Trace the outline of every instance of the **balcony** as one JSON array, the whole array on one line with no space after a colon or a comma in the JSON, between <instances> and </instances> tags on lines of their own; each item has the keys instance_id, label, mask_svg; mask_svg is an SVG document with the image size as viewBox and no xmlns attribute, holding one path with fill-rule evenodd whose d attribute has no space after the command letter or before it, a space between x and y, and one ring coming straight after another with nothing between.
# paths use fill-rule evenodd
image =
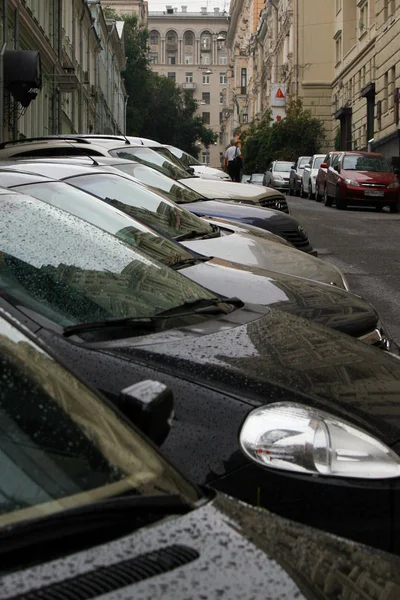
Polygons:
<instances>
[{"instance_id":1,"label":"balcony","mask_svg":"<svg viewBox=\"0 0 400 600\"><path fill-rule=\"evenodd\" d=\"M175 52L178 50L178 46L177 42L167 42L166 45L166 51L169 52Z\"/></svg>"},{"instance_id":2,"label":"balcony","mask_svg":"<svg viewBox=\"0 0 400 600\"><path fill-rule=\"evenodd\" d=\"M197 86L197 84L193 82L186 82L182 84L182 88L188 90L195 90Z\"/></svg>"}]
</instances>

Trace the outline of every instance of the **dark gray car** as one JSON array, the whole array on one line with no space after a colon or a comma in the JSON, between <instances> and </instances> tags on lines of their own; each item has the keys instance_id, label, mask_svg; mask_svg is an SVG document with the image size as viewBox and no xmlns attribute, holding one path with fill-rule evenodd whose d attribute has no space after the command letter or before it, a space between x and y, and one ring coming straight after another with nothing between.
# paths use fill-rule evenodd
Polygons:
<instances>
[{"instance_id":1,"label":"dark gray car","mask_svg":"<svg viewBox=\"0 0 400 600\"><path fill-rule=\"evenodd\" d=\"M305 165L308 163L311 157L309 156L300 156L295 163L294 163L290 172L289 181L289 189L288 191L289 195L299 196L301 187L302 179L303 174Z\"/></svg>"}]
</instances>

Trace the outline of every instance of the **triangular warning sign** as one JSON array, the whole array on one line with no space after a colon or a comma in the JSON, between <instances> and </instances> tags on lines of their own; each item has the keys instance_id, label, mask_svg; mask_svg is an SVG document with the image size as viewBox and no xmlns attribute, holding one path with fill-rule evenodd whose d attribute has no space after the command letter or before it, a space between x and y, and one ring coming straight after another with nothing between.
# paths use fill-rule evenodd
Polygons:
<instances>
[{"instance_id":1,"label":"triangular warning sign","mask_svg":"<svg viewBox=\"0 0 400 600\"><path fill-rule=\"evenodd\" d=\"M276 98L282 99L286 98L285 97L281 89L282 88L278 88L277 92L276 93Z\"/></svg>"}]
</instances>

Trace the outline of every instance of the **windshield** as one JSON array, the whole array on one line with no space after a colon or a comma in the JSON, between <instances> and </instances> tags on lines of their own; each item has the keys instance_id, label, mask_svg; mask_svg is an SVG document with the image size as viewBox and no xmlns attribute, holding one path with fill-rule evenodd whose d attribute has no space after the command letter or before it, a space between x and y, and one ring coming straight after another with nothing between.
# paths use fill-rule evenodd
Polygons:
<instances>
[{"instance_id":1,"label":"windshield","mask_svg":"<svg viewBox=\"0 0 400 600\"><path fill-rule=\"evenodd\" d=\"M305 157L301 158L298 164L298 169L304 169L305 165L309 163L310 157Z\"/></svg>"},{"instance_id":2,"label":"windshield","mask_svg":"<svg viewBox=\"0 0 400 600\"><path fill-rule=\"evenodd\" d=\"M324 157L316 157L314 160L313 167L311 168L315 169L319 169L321 165L324 161Z\"/></svg>"},{"instance_id":3,"label":"windshield","mask_svg":"<svg viewBox=\"0 0 400 600\"><path fill-rule=\"evenodd\" d=\"M212 234L214 230L207 222L187 211L182 209L166 198L127 177L109 173L95 174L73 177L66 179L71 184L110 202L115 207L133 217L156 229L171 238L178 237L195 230L200 236Z\"/></svg>"},{"instance_id":4,"label":"windshield","mask_svg":"<svg viewBox=\"0 0 400 600\"><path fill-rule=\"evenodd\" d=\"M14 303L32 310L63 327L114 318L132 318L149 317L182 305L187 301L203 298L210 299L216 296L174 270L168 268L138 251L134 251L118 239L80 219L38 200L17 194L0 195L0 205L2 217L0 221L0 288Z\"/></svg>"},{"instance_id":5,"label":"windshield","mask_svg":"<svg viewBox=\"0 0 400 600\"><path fill-rule=\"evenodd\" d=\"M258 174L253 174L252 173L251 178L252 183L253 181L262 182L264 177L262 173Z\"/></svg>"},{"instance_id":6,"label":"windshield","mask_svg":"<svg viewBox=\"0 0 400 600\"><path fill-rule=\"evenodd\" d=\"M169 145L167 146L171 153L175 155L186 167L189 167L195 165L202 166L202 163L197 159L193 156L184 151L180 150L181 149Z\"/></svg>"},{"instance_id":7,"label":"windshield","mask_svg":"<svg viewBox=\"0 0 400 600\"><path fill-rule=\"evenodd\" d=\"M391 167L387 161L382 157L374 157L362 155L344 155L343 161L342 168L346 170L364 171L368 171L379 172L387 173L392 171Z\"/></svg>"},{"instance_id":8,"label":"windshield","mask_svg":"<svg viewBox=\"0 0 400 600\"><path fill-rule=\"evenodd\" d=\"M131 162L118 165L112 165L129 175L134 177L146 185L158 192L160 192L178 204L183 203L187 203L201 201L205 200L205 198L193 190L185 186L179 182L148 166L138 163Z\"/></svg>"},{"instance_id":9,"label":"windshield","mask_svg":"<svg viewBox=\"0 0 400 600\"><path fill-rule=\"evenodd\" d=\"M287 162L276 162L273 169L276 172L290 172L292 164L293 163Z\"/></svg>"},{"instance_id":10,"label":"windshield","mask_svg":"<svg viewBox=\"0 0 400 600\"><path fill-rule=\"evenodd\" d=\"M146 147L132 147L126 146L122 148L111 150L109 154L123 159L134 160L140 162L156 169L168 176L178 180L190 178L193 177L184 168L179 167L170 160L151 149Z\"/></svg>"},{"instance_id":11,"label":"windshield","mask_svg":"<svg viewBox=\"0 0 400 600\"><path fill-rule=\"evenodd\" d=\"M179 158L174 155L168 148L162 146L158 146L153 148L154 150L155 151L163 156L168 159L180 168L186 170L186 167Z\"/></svg>"},{"instance_id":12,"label":"windshield","mask_svg":"<svg viewBox=\"0 0 400 600\"><path fill-rule=\"evenodd\" d=\"M178 494L193 501L197 500L197 492L154 451L137 432L122 421L111 408L13 326L0 317L0 527L42 517L130 491L136 495L155 495Z\"/></svg>"},{"instance_id":13,"label":"windshield","mask_svg":"<svg viewBox=\"0 0 400 600\"><path fill-rule=\"evenodd\" d=\"M175 243L110 205L88 193L63 182L48 181L26 185L14 186L13 189L32 196L68 212L116 236L134 248L138 248L152 257L171 267L178 262L191 259L192 255L184 249L182 245Z\"/></svg>"}]
</instances>

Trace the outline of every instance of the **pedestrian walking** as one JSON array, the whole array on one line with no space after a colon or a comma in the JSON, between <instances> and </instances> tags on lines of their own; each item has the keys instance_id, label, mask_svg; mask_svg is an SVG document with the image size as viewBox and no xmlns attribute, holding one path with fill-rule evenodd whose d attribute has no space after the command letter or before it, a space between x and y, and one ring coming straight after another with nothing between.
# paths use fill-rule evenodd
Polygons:
<instances>
[{"instance_id":1,"label":"pedestrian walking","mask_svg":"<svg viewBox=\"0 0 400 600\"><path fill-rule=\"evenodd\" d=\"M240 182L241 180L242 159L241 152L239 145L239 141L232 139L228 148L225 153L225 161L226 169L230 177L233 182Z\"/></svg>"}]
</instances>

